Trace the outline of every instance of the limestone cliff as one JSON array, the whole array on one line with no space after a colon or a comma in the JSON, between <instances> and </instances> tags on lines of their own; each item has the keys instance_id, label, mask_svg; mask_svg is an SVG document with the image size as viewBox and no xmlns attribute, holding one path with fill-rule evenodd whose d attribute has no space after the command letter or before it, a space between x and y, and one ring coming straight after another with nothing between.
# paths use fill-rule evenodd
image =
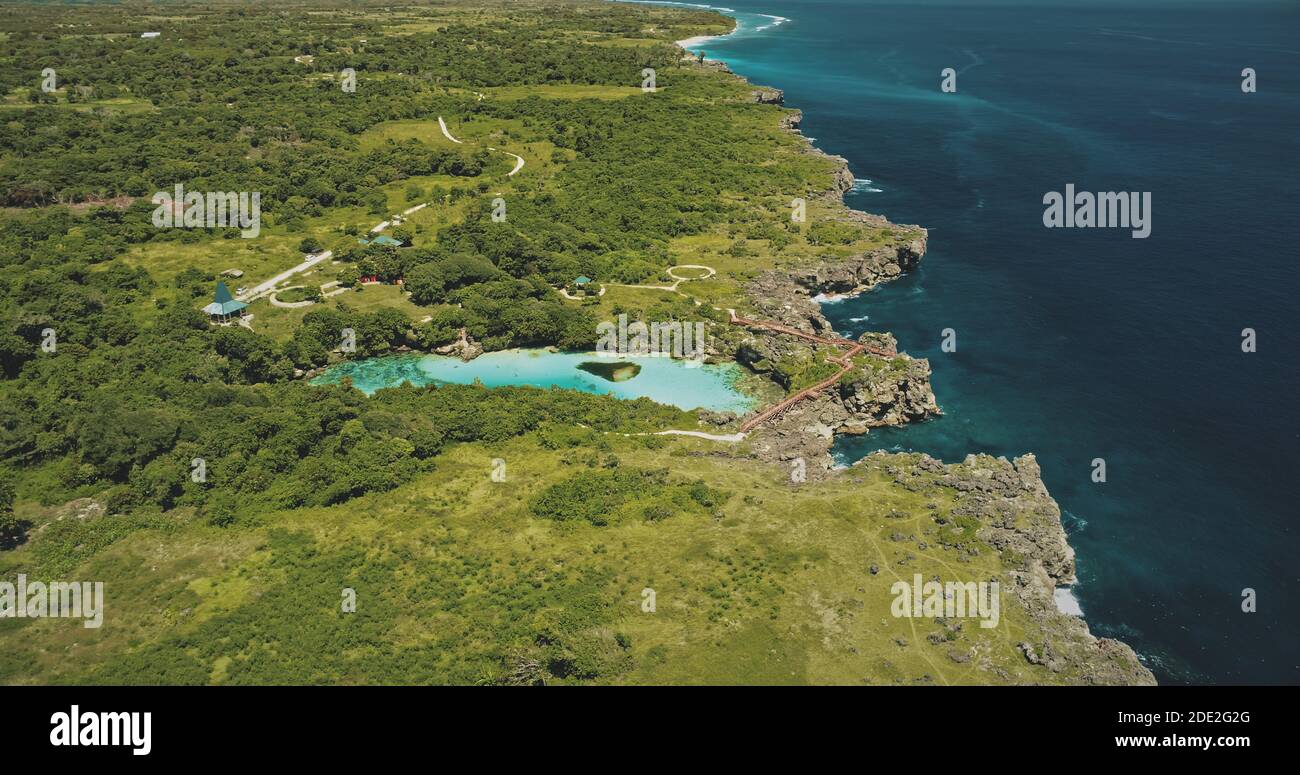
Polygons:
<instances>
[{"instance_id":1,"label":"limestone cliff","mask_svg":"<svg viewBox=\"0 0 1300 775\"><path fill-rule=\"evenodd\" d=\"M1054 603L1055 588L1075 582L1074 555L1061 524L1059 507L1048 492L1035 457L1031 453L1010 461L985 455L969 455L962 463L946 465L928 455L875 453L854 465L881 466L901 485L917 492L940 487L956 492L956 505L950 513L934 515L940 524L969 526L975 540L999 552L1005 569L1001 588L1025 611L1034 626L1034 635L1017 645L1028 663L1041 666L1054 675L1043 680L1090 684L1155 685L1155 678L1129 646L1117 640L1093 637L1084 619L1061 612ZM962 542L968 539L960 537L946 540ZM973 544L966 549L979 551ZM948 533L961 535L960 529Z\"/></svg>"}]
</instances>

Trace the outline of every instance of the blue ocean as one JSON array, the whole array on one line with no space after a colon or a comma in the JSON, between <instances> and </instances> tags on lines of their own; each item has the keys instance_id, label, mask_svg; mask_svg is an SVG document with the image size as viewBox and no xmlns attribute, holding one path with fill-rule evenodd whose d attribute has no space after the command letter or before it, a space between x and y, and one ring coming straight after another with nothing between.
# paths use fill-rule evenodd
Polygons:
<instances>
[{"instance_id":1,"label":"blue ocean","mask_svg":"<svg viewBox=\"0 0 1300 775\"><path fill-rule=\"evenodd\" d=\"M915 275L856 298L825 306L839 332L892 331L906 352L930 359L943 419L838 442L837 455L846 463L879 448L925 451L950 462L973 452L1037 455L1078 556L1080 582L1073 590L1094 633L1121 638L1133 646L1162 683L1299 683L1298 510L1291 477L1300 478L1300 409L1296 300L1300 292L1300 228L1295 191L1300 165L1300 4L1293 2L873 2L869 0L736 0L725 5L740 21L739 33L694 46L755 82L784 89L788 106L804 110L803 132L825 151L847 157L858 180L849 205L930 229L929 251ZM1068 185L1089 192L1151 192L1151 235L1136 240L1129 229L1045 228L1043 196ZM940 90L945 67L955 75L955 93ZM1243 352L1243 330L1253 328L1256 352ZM1255 92L1243 92L1244 69L1255 71ZM1105 462L1105 482L1093 481L1096 459ZM947 328L956 351L942 348Z\"/></svg>"}]
</instances>

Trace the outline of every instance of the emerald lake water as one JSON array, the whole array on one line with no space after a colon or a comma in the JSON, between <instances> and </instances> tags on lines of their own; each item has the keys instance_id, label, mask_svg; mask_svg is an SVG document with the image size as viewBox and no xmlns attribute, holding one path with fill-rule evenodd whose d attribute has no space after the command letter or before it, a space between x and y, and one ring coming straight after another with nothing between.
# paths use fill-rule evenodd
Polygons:
<instances>
[{"instance_id":1,"label":"emerald lake water","mask_svg":"<svg viewBox=\"0 0 1300 775\"><path fill-rule=\"evenodd\" d=\"M610 394L622 399L648 398L656 402L686 409L704 409L742 413L754 408L755 399L739 390L735 385L744 372L735 363L688 365L687 361L653 357L613 359L590 353L549 351L544 349L523 349L487 353L469 362L453 357L419 354L394 355L347 362L333 366L310 382L314 385L336 384L348 377L356 388L369 395L382 388L399 386L406 382L419 386L442 383L471 384L477 380L487 387L524 386L571 389L594 394ZM630 363L640 368L633 377L614 382L580 368L583 364L607 364Z\"/></svg>"}]
</instances>

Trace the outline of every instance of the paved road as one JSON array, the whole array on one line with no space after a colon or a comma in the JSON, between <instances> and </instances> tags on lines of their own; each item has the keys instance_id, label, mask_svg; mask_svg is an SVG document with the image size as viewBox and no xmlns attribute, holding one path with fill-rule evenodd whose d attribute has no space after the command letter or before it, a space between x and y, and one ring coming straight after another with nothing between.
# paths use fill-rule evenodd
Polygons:
<instances>
[{"instance_id":1,"label":"paved road","mask_svg":"<svg viewBox=\"0 0 1300 775\"><path fill-rule=\"evenodd\" d=\"M302 263L263 282L247 290L236 298L242 301L250 302L273 290L275 286L296 274L300 273L332 257L333 253L327 250L320 253L308 256Z\"/></svg>"},{"instance_id":2,"label":"paved road","mask_svg":"<svg viewBox=\"0 0 1300 775\"><path fill-rule=\"evenodd\" d=\"M332 257L332 251L326 251L313 255L309 255L302 263L263 282L237 295L238 300L250 302L272 291L280 283L314 266L322 261ZM443 118L439 116L438 121L444 135L451 141L458 144L463 143L451 135ZM525 163L523 158L515 154L501 151L516 158L516 166L508 175L513 175L523 168ZM382 231L392 224L386 220L373 227L369 233L374 234ZM427 202L406 209L401 215L409 215L427 206Z\"/></svg>"}]
</instances>

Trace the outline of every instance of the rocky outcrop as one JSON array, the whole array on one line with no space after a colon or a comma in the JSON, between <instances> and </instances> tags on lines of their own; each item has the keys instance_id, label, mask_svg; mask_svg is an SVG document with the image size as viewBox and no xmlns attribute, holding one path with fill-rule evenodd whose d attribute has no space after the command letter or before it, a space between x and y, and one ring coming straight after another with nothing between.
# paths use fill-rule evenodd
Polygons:
<instances>
[{"instance_id":1,"label":"rocky outcrop","mask_svg":"<svg viewBox=\"0 0 1300 775\"><path fill-rule=\"evenodd\" d=\"M832 433L861 434L872 428L919 421L941 413L930 383L931 370L928 361L901 354L893 359L877 359L868 367L855 369L840 383L827 390L825 405L811 400L764 427L764 434L773 434L774 440L765 444L799 449L802 456L809 444L820 445L820 441L797 438L807 427L828 427ZM756 316L816 335L835 336L813 294L828 292L854 292L893 278L914 267L924 249L924 232L917 241L875 250L848 261L830 261L785 273L768 272L746 285L746 293L758 309ZM734 345L734 358L755 373L764 374L788 390L793 386L778 366L813 359L817 345L790 335L748 330ZM895 338L887 333L866 332L858 340L886 350L897 350ZM784 459L779 451L763 457ZM819 459L819 469L830 464Z\"/></svg>"},{"instance_id":2,"label":"rocky outcrop","mask_svg":"<svg viewBox=\"0 0 1300 775\"><path fill-rule=\"evenodd\" d=\"M834 425L843 414L829 395L822 395L799 404L778 418L765 425L762 433L754 434L747 439L749 452L757 459L786 467L799 460L808 481L817 481L833 472L833 460L830 453L834 437Z\"/></svg>"},{"instance_id":3,"label":"rocky outcrop","mask_svg":"<svg viewBox=\"0 0 1300 775\"><path fill-rule=\"evenodd\" d=\"M926 249L927 234L925 230L917 228L910 239L904 242L874 249L845 259L828 260L795 270L788 275L795 282L816 294L856 294L897 278L915 269Z\"/></svg>"},{"instance_id":4,"label":"rocky outcrop","mask_svg":"<svg viewBox=\"0 0 1300 775\"><path fill-rule=\"evenodd\" d=\"M875 427L899 425L923 420L941 414L930 383L931 368L927 360L901 356L885 363L880 369L860 369L850 372L851 381L841 383L833 392L844 412L844 417L834 426L837 432L859 434Z\"/></svg>"},{"instance_id":5,"label":"rocky outcrop","mask_svg":"<svg viewBox=\"0 0 1300 775\"><path fill-rule=\"evenodd\" d=\"M838 197L852 190L855 183L855 178L851 171L847 160L843 156L823 154L838 165L832 177L833 187L829 190Z\"/></svg>"},{"instance_id":6,"label":"rocky outcrop","mask_svg":"<svg viewBox=\"0 0 1300 775\"><path fill-rule=\"evenodd\" d=\"M53 521L62 521L66 519L84 521L102 516L107 512L104 504L92 498L86 497L69 501L56 510Z\"/></svg>"},{"instance_id":7,"label":"rocky outcrop","mask_svg":"<svg viewBox=\"0 0 1300 775\"><path fill-rule=\"evenodd\" d=\"M795 131L799 129L803 119L802 111L796 110L792 110L783 115L780 124L781 128L791 131Z\"/></svg>"},{"instance_id":8,"label":"rocky outcrop","mask_svg":"<svg viewBox=\"0 0 1300 775\"><path fill-rule=\"evenodd\" d=\"M466 333L466 329L461 328L456 342L434 348L432 352L439 355L455 355L463 361L468 362L484 353L484 348Z\"/></svg>"},{"instance_id":9,"label":"rocky outcrop","mask_svg":"<svg viewBox=\"0 0 1300 775\"><path fill-rule=\"evenodd\" d=\"M831 468L830 450L834 434L863 434L874 428L919 421L941 414L930 384L930 367L927 360L912 358L904 354L892 359L878 359L871 365L851 371L847 378L827 389L820 395L797 404L779 417L764 424L761 432L751 435L751 446L760 459L778 462L802 457L809 468L821 472ZM792 336L762 332L750 332L736 345L735 358L751 370L764 375L789 389L788 378L776 365L804 360L813 356L812 344ZM896 347L890 334L866 333L858 340L889 349Z\"/></svg>"},{"instance_id":10,"label":"rocky outcrop","mask_svg":"<svg viewBox=\"0 0 1300 775\"><path fill-rule=\"evenodd\" d=\"M751 91L751 97L754 102L761 104L772 104L779 105L783 104L784 98L783 92L779 89L771 88L756 88Z\"/></svg>"},{"instance_id":11,"label":"rocky outcrop","mask_svg":"<svg viewBox=\"0 0 1300 775\"><path fill-rule=\"evenodd\" d=\"M1060 611L1054 601L1055 588L1075 582L1074 556L1061 523L1060 510L1041 479L1041 472L1033 454L1010 460L983 455L969 455L962 463L946 465L928 455L875 453L854 465L883 468L901 485L917 493L940 487L957 495L951 512L934 515L940 524L972 524L974 538L999 552L1005 570L1000 586L1023 608L1036 626L1034 640L1021 642L1018 646L1027 663L1056 673L1050 680L1094 684L1154 685L1155 679L1129 646L1119 641L1094 637L1083 619ZM973 544L965 549L979 551Z\"/></svg>"}]
</instances>

